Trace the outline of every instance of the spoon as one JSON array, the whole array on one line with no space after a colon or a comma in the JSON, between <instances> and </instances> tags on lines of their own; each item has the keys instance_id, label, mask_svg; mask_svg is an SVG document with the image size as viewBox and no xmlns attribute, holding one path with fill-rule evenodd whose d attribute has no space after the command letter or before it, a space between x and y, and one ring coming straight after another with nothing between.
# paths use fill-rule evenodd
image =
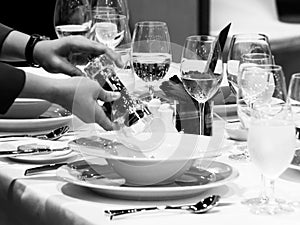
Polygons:
<instances>
[{"instance_id":1,"label":"spoon","mask_svg":"<svg viewBox=\"0 0 300 225\"><path fill-rule=\"evenodd\" d=\"M0 138L20 137L32 137L41 139L46 140L57 140L63 136L69 130L69 126L64 126L55 129L46 134L33 135L27 134L19 134L6 135L0 136ZM8 139L10 140L1 140L1 142L10 141L12 141L12 139Z\"/></svg>"},{"instance_id":2,"label":"spoon","mask_svg":"<svg viewBox=\"0 0 300 225\"><path fill-rule=\"evenodd\" d=\"M154 210L173 210L171 209L180 210L186 210L197 214L204 213L208 211L217 205L220 199L220 195L211 195L201 200L195 204L191 205L170 206L166 205L166 206L151 207L135 208L130 209L112 210L105 210L105 214L107 214L110 216L110 220L114 219L112 217L128 214L139 212L149 211Z\"/></svg>"}]
</instances>

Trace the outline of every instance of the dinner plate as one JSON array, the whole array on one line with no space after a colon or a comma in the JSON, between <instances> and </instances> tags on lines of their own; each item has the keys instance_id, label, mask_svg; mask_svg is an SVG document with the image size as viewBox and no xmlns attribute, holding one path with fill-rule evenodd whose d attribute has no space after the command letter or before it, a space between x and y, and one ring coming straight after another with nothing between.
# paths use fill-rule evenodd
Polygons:
<instances>
[{"instance_id":1,"label":"dinner plate","mask_svg":"<svg viewBox=\"0 0 300 225\"><path fill-rule=\"evenodd\" d=\"M83 179L78 175L78 171L76 171L67 166L63 166L58 169L56 175L60 178L72 184L87 188L88 188L98 194L115 198L141 200L159 200L183 198L196 195L209 189L225 185L237 178L239 174L236 169L227 164L215 161L206 161L195 167L197 164L190 169L185 174L172 184L157 186L132 186L126 185L125 180L117 176L108 165L95 165L100 166L101 171L103 171L104 178L87 179Z\"/></svg>"},{"instance_id":2,"label":"dinner plate","mask_svg":"<svg viewBox=\"0 0 300 225\"><path fill-rule=\"evenodd\" d=\"M17 156L7 157L11 160L24 163L42 164L49 163L56 163L68 160L69 159L74 159L79 155L71 149L61 151L57 151L47 154L21 156ZM68 146L69 145L65 142L52 141L44 140L40 140L33 138L21 138L17 141L13 141L0 144L0 151L11 150L17 149L18 146L26 144L32 144L34 143L48 146L53 149L58 148L64 148Z\"/></svg>"},{"instance_id":3,"label":"dinner plate","mask_svg":"<svg viewBox=\"0 0 300 225\"><path fill-rule=\"evenodd\" d=\"M37 132L41 131L46 132L52 130L61 126L69 125L73 118L73 115L69 113L62 113L63 110L58 106L52 105L41 117L34 119L0 119L0 131L7 132Z\"/></svg>"},{"instance_id":4,"label":"dinner plate","mask_svg":"<svg viewBox=\"0 0 300 225\"><path fill-rule=\"evenodd\" d=\"M37 118L42 114L47 111L47 110L51 105L51 103L47 101L42 99L28 98L17 98L6 113L4 115L0 115L1 120L2 119L28 119Z\"/></svg>"}]
</instances>

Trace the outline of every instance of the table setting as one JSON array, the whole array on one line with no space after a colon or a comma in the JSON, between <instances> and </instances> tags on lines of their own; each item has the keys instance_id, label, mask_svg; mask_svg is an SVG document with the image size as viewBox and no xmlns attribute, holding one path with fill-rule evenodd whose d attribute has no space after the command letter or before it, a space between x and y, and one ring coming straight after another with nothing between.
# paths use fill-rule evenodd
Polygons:
<instances>
[{"instance_id":1,"label":"table setting","mask_svg":"<svg viewBox=\"0 0 300 225\"><path fill-rule=\"evenodd\" d=\"M181 47L181 62L173 62L172 48L167 23L162 21L141 21L135 24L132 37L128 27L129 15L126 1L92 1L91 6L86 0L61 14L65 0L57 0L54 18L54 24L58 37L70 35L82 35L106 45L122 55L125 66L119 69L105 54L93 58L75 54L69 59L90 78L97 81L104 89L121 92L121 98L111 103L98 101L109 118L118 125L118 130L106 131L95 123L86 124L61 106L39 99L25 99L17 98L7 114L0 116L0 224L146 224L186 223L227 224L297 224L300 211L300 145L297 125L299 110L299 74L293 74L290 84L286 84L281 65L277 65L268 42L268 37L262 34L236 34L230 41L228 58L222 57L231 23L224 27L217 36L201 35L189 35ZM25 72L69 81L66 75L49 73L41 68L21 67ZM83 18L78 20L80 14Z\"/></svg>"}]
</instances>

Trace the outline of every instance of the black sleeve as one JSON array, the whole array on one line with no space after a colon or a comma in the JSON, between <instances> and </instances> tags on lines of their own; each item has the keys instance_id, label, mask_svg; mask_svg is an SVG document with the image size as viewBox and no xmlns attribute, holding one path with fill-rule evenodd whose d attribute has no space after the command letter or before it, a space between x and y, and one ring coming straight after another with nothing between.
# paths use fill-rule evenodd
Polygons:
<instances>
[{"instance_id":1,"label":"black sleeve","mask_svg":"<svg viewBox=\"0 0 300 225\"><path fill-rule=\"evenodd\" d=\"M4 25L0 23L0 52L1 52L4 40L5 40L7 36L13 29Z\"/></svg>"},{"instance_id":2,"label":"black sleeve","mask_svg":"<svg viewBox=\"0 0 300 225\"><path fill-rule=\"evenodd\" d=\"M18 97L24 86L26 77L24 71L4 63L0 63L0 114L5 114L16 98Z\"/></svg>"}]
</instances>

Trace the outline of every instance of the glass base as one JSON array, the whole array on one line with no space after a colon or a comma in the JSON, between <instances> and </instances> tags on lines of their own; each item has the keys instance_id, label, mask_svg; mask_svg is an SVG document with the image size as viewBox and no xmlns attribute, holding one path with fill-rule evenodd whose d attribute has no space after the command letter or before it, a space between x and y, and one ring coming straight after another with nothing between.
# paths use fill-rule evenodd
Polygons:
<instances>
[{"instance_id":1,"label":"glass base","mask_svg":"<svg viewBox=\"0 0 300 225\"><path fill-rule=\"evenodd\" d=\"M250 159L250 157L248 153L246 152L244 153L242 153L232 154L228 156L230 158L228 159L239 161L247 161L247 163Z\"/></svg>"},{"instance_id":2,"label":"glass base","mask_svg":"<svg viewBox=\"0 0 300 225\"><path fill-rule=\"evenodd\" d=\"M244 146L237 146L237 150L238 149L235 153L233 153L227 157L229 157L229 159L239 161L248 161L246 162L250 161L250 156L248 151L247 150L247 145L242 145Z\"/></svg>"},{"instance_id":3,"label":"glass base","mask_svg":"<svg viewBox=\"0 0 300 225\"><path fill-rule=\"evenodd\" d=\"M253 197L255 198L250 198L246 199L241 202L243 205L254 206L258 206L266 203L268 199L261 197Z\"/></svg>"},{"instance_id":4,"label":"glass base","mask_svg":"<svg viewBox=\"0 0 300 225\"><path fill-rule=\"evenodd\" d=\"M279 203L275 202L276 203L269 203L263 204L256 206L252 207L250 211L255 214L258 215L272 215L285 214L294 212L294 208L288 204L283 203Z\"/></svg>"}]
</instances>

